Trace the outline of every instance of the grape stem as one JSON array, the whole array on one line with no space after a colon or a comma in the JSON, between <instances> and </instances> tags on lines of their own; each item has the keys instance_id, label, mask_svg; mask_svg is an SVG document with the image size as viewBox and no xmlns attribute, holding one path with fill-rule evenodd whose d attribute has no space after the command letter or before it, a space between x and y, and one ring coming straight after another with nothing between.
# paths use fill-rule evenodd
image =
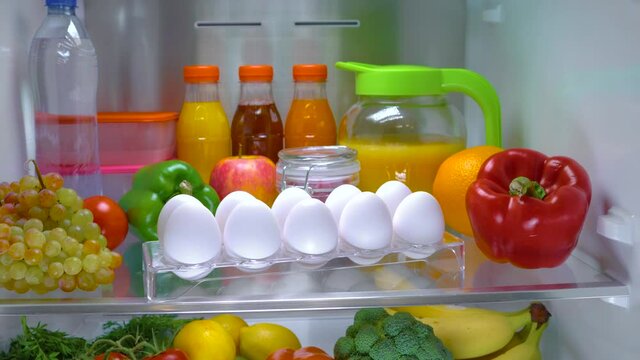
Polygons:
<instances>
[{"instance_id":1,"label":"grape stem","mask_svg":"<svg viewBox=\"0 0 640 360\"><path fill-rule=\"evenodd\" d=\"M28 160L27 163L33 163L37 177L42 188L42 189L46 189L46 187L43 180L42 175L40 171L36 161L32 159L30 160Z\"/></svg>"}]
</instances>

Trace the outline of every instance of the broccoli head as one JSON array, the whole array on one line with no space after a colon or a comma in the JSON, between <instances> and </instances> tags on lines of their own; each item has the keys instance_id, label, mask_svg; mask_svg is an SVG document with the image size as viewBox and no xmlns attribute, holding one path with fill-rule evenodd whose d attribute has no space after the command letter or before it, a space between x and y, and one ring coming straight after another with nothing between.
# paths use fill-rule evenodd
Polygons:
<instances>
[{"instance_id":1,"label":"broccoli head","mask_svg":"<svg viewBox=\"0 0 640 360\"><path fill-rule=\"evenodd\" d=\"M337 341L334 347L334 355L336 360L453 360L452 355L435 335L431 327L417 320L409 313L401 312L390 315L382 308L359 309L354 318L354 323L347 329L346 334Z\"/></svg>"},{"instance_id":2,"label":"broccoli head","mask_svg":"<svg viewBox=\"0 0 640 360\"><path fill-rule=\"evenodd\" d=\"M334 356L339 359L346 359L353 358L349 356L356 353L354 340L353 337L347 336L339 338L334 346Z\"/></svg>"},{"instance_id":3,"label":"broccoli head","mask_svg":"<svg viewBox=\"0 0 640 360\"><path fill-rule=\"evenodd\" d=\"M374 344L381 338L380 333L373 325L369 324L364 324L360 329L355 336L354 341L356 352L360 354L367 354Z\"/></svg>"},{"instance_id":4,"label":"broccoli head","mask_svg":"<svg viewBox=\"0 0 640 360\"><path fill-rule=\"evenodd\" d=\"M367 324L377 324L381 321L391 316L382 308L365 308L367 309L362 309L357 312L354 317L354 325Z\"/></svg>"}]
</instances>

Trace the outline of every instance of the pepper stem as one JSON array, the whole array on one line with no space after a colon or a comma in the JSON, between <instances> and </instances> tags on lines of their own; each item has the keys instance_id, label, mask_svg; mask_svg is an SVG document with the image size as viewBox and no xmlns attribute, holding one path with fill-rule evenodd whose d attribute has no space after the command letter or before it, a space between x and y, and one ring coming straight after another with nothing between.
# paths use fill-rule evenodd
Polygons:
<instances>
[{"instance_id":1,"label":"pepper stem","mask_svg":"<svg viewBox=\"0 0 640 360\"><path fill-rule=\"evenodd\" d=\"M182 180L184 181L181 181L178 187L180 195L181 194L192 195L193 193L193 188L192 184L188 181L186 180Z\"/></svg>"},{"instance_id":2,"label":"pepper stem","mask_svg":"<svg viewBox=\"0 0 640 360\"><path fill-rule=\"evenodd\" d=\"M35 160L32 159L27 161L27 165L28 163L32 163L33 164L35 169L36 175L40 184L42 188L42 189L46 189L45 183L44 183L42 175L40 170Z\"/></svg>"},{"instance_id":3,"label":"pepper stem","mask_svg":"<svg viewBox=\"0 0 640 360\"><path fill-rule=\"evenodd\" d=\"M515 196L523 196L527 195L541 200L546 196L546 192L542 186L537 182L529 179L523 176L519 176L512 180L509 186L509 191L510 195Z\"/></svg>"}]
</instances>

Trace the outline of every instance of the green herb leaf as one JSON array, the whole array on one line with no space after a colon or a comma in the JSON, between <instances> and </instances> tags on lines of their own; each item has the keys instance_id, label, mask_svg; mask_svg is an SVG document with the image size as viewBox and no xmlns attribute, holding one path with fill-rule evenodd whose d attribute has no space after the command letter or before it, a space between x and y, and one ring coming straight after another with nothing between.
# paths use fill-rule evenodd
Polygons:
<instances>
[{"instance_id":1,"label":"green herb leaf","mask_svg":"<svg viewBox=\"0 0 640 360\"><path fill-rule=\"evenodd\" d=\"M21 317L22 333L12 340L10 344L9 351L0 355L0 360L49 360L74 359L81 354L85 352L87 344L86 340L76 337L72 337L61 331L52 331L47 329L45 325L39 323L33 327L29 327L26 322L26 317Z\"/></svg>"}]
</instances>

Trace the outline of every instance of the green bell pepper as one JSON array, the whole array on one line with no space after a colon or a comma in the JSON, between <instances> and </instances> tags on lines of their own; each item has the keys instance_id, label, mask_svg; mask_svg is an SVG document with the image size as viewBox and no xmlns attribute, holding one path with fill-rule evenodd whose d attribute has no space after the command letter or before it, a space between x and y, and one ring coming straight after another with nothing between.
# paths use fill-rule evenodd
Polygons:
<instances>
[{"instance_id":1,"label":"green bell pepper","mask_svg":"<svg viewBox=\"0 0 640 360\"><path fill-rule=\"evenodd\" d=\"M149 241L158 240L157 229L157 223L161 209L170 198L179 194L189 194L197 199L214 214L220 201L218 195L214 189L202 181L198 172L188 163L178 160L168 160L143 167L134 175L131 189L120 199L119 204L127 214L129 222L136 235L143 241Z\"/></svg>"}]
</instances>

